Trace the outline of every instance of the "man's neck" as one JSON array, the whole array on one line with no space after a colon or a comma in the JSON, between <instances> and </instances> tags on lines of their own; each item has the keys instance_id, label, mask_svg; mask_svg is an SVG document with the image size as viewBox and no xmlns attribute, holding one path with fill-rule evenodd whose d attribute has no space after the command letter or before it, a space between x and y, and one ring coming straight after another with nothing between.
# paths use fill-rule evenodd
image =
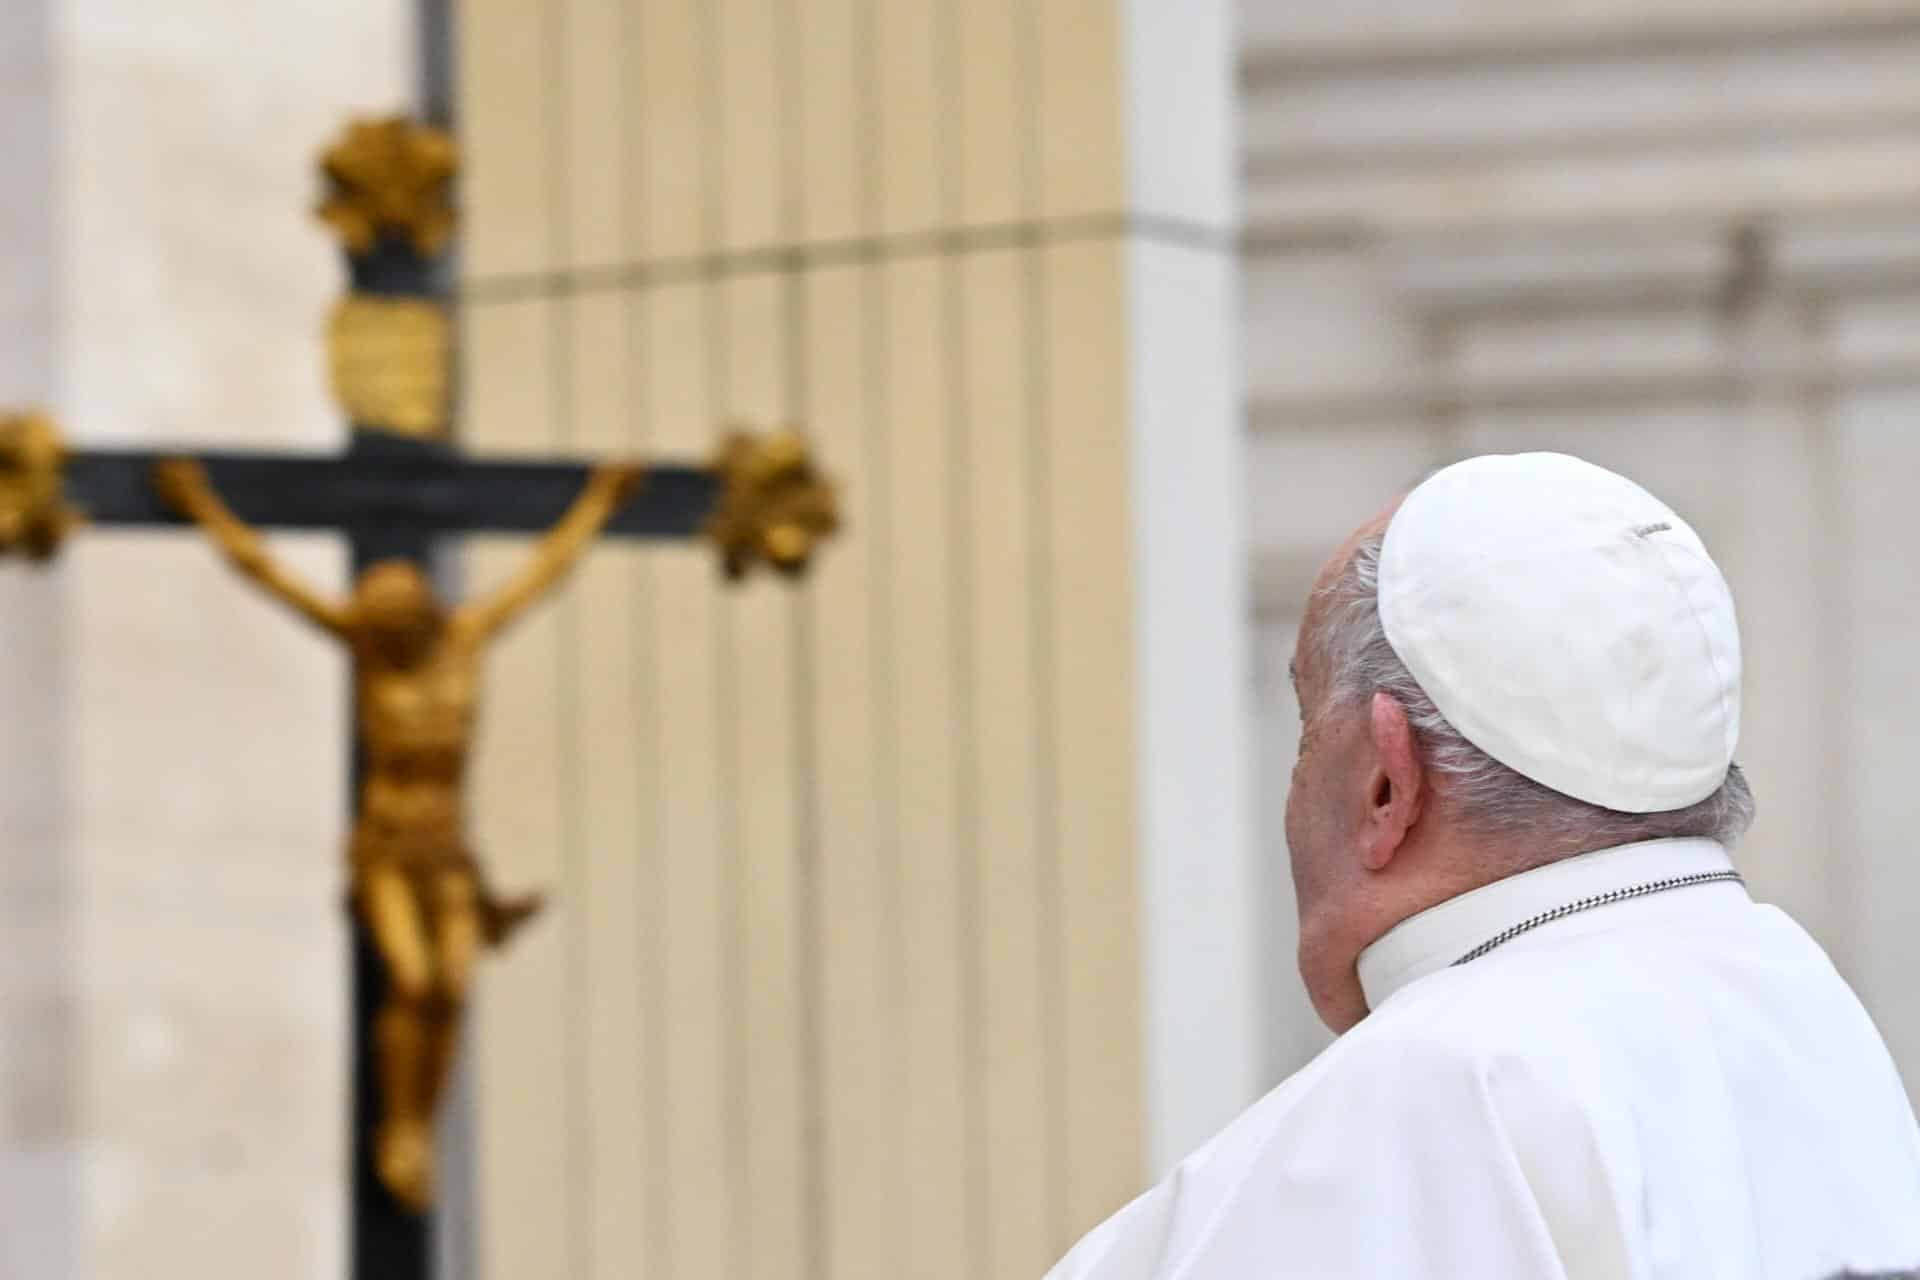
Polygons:
<instances>
[{"instance_id":1,"label":"man's neck","mask_svg":"<svg viewBox=\"0 0 1920 1280\"><path fill-rule=\"evenodd\" d=\"M1453 826L1423 823L1411 830L1384 872L1371 873L1353 887L1352 900L1340 914L1347 926L1342 937L1326 939L1307 950L1336 959L1331 969L1311 974L1307 962L1301 967L1314 1007L1329 1028L1340 1034L1364 1018L1369 1009L1357 969L1361 953L1404 922L1446 902L1539 867L1584 853L1585 849L1554 850L1543 856L1538 846L1527 847L1513 841L1482 841Z\"/></svg>"}]
</instances>

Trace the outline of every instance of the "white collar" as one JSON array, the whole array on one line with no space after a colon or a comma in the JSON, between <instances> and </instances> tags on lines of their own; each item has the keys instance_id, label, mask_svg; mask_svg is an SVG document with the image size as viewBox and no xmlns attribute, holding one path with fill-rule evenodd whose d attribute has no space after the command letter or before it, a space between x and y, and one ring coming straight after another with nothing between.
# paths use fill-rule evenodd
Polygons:
<instances>
[{"instance_id":1,"label":"white collar","mask_svg":"<svg viewBox=\"0 0 1920 1280\"><path fill-rule=\"evenodd\" d=\"M1507 928L1546 911L1595 895L1662 878L1731 869L1731 861L1723 846L1709 839L1684 838L1657 840L1614 847L1574 856L1485 885L1409 917L1359 953L1358 974L1369 1008L1376 1008L1404 986L1450 965L1467 952ZM1734 882L1714 886L1739 889ZM1606 908L1610 914L1627 904Z\"/></svg>"}]
</instances>

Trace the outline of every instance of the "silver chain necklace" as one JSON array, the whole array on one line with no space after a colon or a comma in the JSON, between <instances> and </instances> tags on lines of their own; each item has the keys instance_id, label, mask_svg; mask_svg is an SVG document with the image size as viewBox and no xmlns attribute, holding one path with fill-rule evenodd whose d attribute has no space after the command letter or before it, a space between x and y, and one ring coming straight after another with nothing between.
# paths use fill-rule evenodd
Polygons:
<instances>
[{"instance_id":1,"label":"silver chain necklace","mask_svg":"<svg viewBox=\"0 0 1920 1280\"><path fill-rule=\"evenodd\" d=\"M1546 911L1507 928L1478 945L1453 962L1454 967L1474 961L1510 941L1543 925L1598 907L1676 889L1717 882L1743 883L1738 871L1722 870L1665 878L1591 896Z\"/></svg>"}]
</instances>

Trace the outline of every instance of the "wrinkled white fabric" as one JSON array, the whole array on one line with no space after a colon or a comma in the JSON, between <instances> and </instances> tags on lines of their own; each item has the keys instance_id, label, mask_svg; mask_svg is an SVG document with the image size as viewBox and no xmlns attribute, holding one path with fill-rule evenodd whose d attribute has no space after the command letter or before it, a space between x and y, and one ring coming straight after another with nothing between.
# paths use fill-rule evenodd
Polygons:
<instances>
[{"instance_id":1,"label":"wrinkled white fabric","mask_svg":"<svg viewBox=\"0 0 1920 1280\"><path fill-rule=\"evenodd\" d=\"M1754 903L1738 882L1699 885L1599 907L1539 927L1462 967L1451 961L1489 936L1551 907L1654 878L1727 866L1725 852L1705 841L1660 841L1592 854L1505 880L1404 922L1362 956L1371 1014L1150 1190L1088 1236L1050 1274L1052 1280L1252 1280L1256 1277L1470 1277L1476 1280L1824 1280L1847 1268L1863 1272L1920 1266L1920 1133L1894 1067L1870 1019L1817 945L1781 911Z\"/></svg>"},{"instance_id":2,"label":"wrinkled white fabric","mask_svg":"<svg viewBox=\"0 0 1920 1280\"><path fill-rule=\"evenodd\" d=\"M1563 794L1622 812L1653 812L1682 808L1707 798L1725 778L1738 736L1741 704L1741 648L1734 605L1725 581L1697 534L1665 504L1624 477L1565 454L1534 453L1476 457L1439 471L1409 494L1388 525L1380 556L1378 603L1383 631L1396 653L1448 721L1473 744L1508 767Z\"/></svg>"}]
</instances>

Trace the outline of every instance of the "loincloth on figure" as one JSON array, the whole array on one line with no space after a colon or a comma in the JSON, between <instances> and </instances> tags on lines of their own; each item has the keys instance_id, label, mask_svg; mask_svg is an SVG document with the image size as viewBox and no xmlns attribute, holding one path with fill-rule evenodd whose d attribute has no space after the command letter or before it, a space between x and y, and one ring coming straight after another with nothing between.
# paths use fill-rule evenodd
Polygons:
<instances>
[{"instance_id":1,"label":"loincloth on figure","mask_svg":"<svg viewBox=\"0 0 1920 1280\"><path fill-rule=\"evenodd\" d=\"M440 831L412 833L370 827L364 823L357 826L349 845L349 901L353 910L365 918L364 894L367 877L375 871L400 877L423 919L433 928L445 910L477 906L483 936L489 945L498 945L538 909L537 898L503 901L491 891L477 858L463 840Z\"/></svg>"},{"instance_id":2,"label":"loincloth on figure","mask_svg":"<svg viewBox=\"0 0 1920 1280\"><path fill-rule=\"evenodd\" d=\"M376 869L397 872L416 887L433 887L446 873L463 874L477 882L479 875L478 863L462 839L439 830L411 833L389 827L382 828L363 822L357 826L350 840L349 862L356 888L365 872Z\"/></svg>"}]
</instances>

